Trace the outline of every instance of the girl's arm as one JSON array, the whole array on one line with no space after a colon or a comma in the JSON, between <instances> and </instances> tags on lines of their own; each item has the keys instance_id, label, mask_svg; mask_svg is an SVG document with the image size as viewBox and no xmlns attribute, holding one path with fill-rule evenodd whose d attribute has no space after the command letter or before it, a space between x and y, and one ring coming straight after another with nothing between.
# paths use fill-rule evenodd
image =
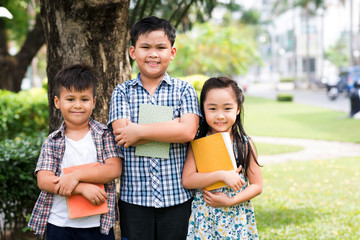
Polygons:
<instances>
[{"instance_id":1,"label":"girl's arm","mask_svg":"<svg viewBox=\"0 0 360 240\"><path fill-rule=\"evenodd\" d=\"M206 203L213 207L224 207L233 206L249 200L262 193L263 185L261 170L259 165L255 161L255 156L252 155L249 168L247 169L247 173L249 180L250 185L242 191L238 193L238 194L231 198L222 193L212 193L208 191L204 190L204 199ZM250 141L253 149L254 149L253 143Z\"/></svg>"},{"instance_id":2,"label":"girl's arm","mask_svg":"<svg viewBox=\"0 0 360 240\"><path fill-rule=\"evenodd\" d=\"M197 172L196 164L195 161L191 145L188 147L188 151L182 175L182 183L185 188L190 189L202 189L210 185L220 181L224 182L231 188L235 191L240 190L244 183L239 174L238 173L242 170L240 166L235 172L234 170L228 171L218 171L206 173L201 173Z\"/></svg>"}]
</instances>

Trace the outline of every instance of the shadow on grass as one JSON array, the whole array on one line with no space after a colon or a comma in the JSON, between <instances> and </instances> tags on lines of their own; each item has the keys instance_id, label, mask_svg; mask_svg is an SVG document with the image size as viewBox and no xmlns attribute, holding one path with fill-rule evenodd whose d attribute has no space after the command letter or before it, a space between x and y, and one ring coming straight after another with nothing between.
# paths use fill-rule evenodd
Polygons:
<instances>
[{"instance_id":1,"label":"shadow on grass","mask_svg":"<svg viewBox=\"0 0 360 240\"><path fill-rule=\"evenodd\" d=\"M262 209L258 207L256 209L256 219L258 223L258 228L281 228L285 225L302 225L311 222L320 217L318 212L313 208L307 208L309 207L301 208L289 209L285 208L281 209Z\"/></svg>"}]
</instances>

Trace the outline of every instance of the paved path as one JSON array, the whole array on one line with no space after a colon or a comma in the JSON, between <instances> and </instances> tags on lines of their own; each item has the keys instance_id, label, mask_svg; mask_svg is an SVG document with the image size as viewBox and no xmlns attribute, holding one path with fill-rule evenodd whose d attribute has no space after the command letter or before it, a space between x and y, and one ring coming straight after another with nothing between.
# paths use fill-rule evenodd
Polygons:
<instances>
[{"instance_id":1,"label":"paved path","mask_svg":"<svg viewBox=\"0 0 360 240\"><path fill-rule=\"evenodd\" d=\"M266 155L259 155L259 163L261 164L280 163L290 161L299 161L318 160L338 158L345 157L351 157L360 156L360 144L353 143L349 143L333 141L317 140L307 139L289 138L267 137L257 136L253 136L254 143L260 142L274 144L292 145L305 147L302 151L280 154L264 156Z\"/></svg>"}]
</instances>

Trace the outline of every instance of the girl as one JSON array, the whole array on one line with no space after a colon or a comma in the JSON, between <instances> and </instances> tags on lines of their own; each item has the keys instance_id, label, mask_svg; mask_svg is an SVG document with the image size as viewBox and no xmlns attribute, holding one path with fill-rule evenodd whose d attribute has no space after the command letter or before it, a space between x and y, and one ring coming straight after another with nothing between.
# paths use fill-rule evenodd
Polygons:
<instances>
[{"instance_id":1,"label":"girl","mask_svg":"<svg viewBox=\"0 0 360 240\"><path fill-rule=\"evenodd\" d=\"M219 77L217 78L211 78L206 81L203 87L200 98L201 111L206 120L201 122L198 134L198 138L220 132L229 132L234 148L238 169L230 171L219 171L207 173L198 173L196 167L194 157L191 146L188 148L188 152L182 176L182 182L185 188L192 189L203 189L197 190L192 205L192 212L189 222L188 239L258 239L258 235L256 225L253 206L250 200L262 192L262 177L260 167L257 161L257 156L252 141L246 134L243 128L241 119L244 96L241 90L237 85L235 81L225 77ZM211 191L206 191L204 188L218 181L223 181L230 187L225 187Z\"/></svg>"}]
</instances>

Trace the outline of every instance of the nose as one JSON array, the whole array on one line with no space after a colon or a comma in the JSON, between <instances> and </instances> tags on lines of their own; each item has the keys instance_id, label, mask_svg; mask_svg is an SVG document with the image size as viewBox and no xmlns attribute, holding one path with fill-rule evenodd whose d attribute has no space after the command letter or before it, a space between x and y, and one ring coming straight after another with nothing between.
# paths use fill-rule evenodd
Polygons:
<instances>
[{"instance_id":1,"label":"nose","mask_svg":"<svg viewBox=\"0 0 360 240\"><path fill-rule=\"evenodd\" d=\"M223 112L218 112L217 117L219 119L223 119L224 117L224 116Z\"/></svg>"},{"instance_id":2,"label":"nose","mask_svg":"<svg viewBox=\"0 0 360 240\"><path fill-rule=\"evenodd\" d=\"M78 108L81 107L81 101L80 100L76 100L74 104L74 106Z\"/></svg>"},{"instance_id":3,"label":"nose","mask_svg":"<svg viewBox=\"0 0 360 240\"><path fill-rule=\"evenodd\" d=\"M154 49L150 51L150 55L149 56L153 58L154 58L158 57L158 53L157 53L156 49Z\"/></svg>"}]
</instances>

